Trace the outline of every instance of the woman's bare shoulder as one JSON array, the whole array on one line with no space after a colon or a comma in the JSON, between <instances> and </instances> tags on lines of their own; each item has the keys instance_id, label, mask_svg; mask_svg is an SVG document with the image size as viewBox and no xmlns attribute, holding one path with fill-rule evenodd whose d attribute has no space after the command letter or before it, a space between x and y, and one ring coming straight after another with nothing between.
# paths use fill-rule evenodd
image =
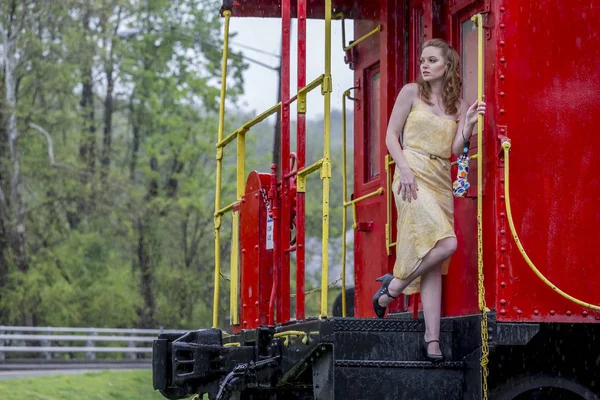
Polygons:
<instances>
[{"instance_id":1,"label":"woman's bare shoulder","mask_svg":"<svg viewBox=\"0 0 600 400\"><path fill-rule=\"evenodd\" d=\"M409 95L412 97L416 97L417 96L419 91L417 83L409 83L405 85L404 85L399 93Z\"/></svg>"},{"instance_id":2,"label":"woman's bare shoulder","mask_svg":"<svg viewBox=\"0 0 600 400\"><path fill-rule=\"evenodd\" d=\"M408 103L412 105L418 97L419 91L417 83L410 83L405 85L401 88L400 92L397 97L397 101L401 101L403 103Z\"/></svg>"}]
</instances>

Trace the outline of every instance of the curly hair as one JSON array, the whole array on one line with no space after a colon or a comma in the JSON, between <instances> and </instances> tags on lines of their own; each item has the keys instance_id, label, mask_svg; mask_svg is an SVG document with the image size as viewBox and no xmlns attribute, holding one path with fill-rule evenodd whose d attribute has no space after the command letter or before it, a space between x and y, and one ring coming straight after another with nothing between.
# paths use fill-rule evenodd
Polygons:
<instances>
[{"instance_id":1,"label":"curly hair","mask_svg":"<svg viewBox=\"0 0 600 400\"><path fill-rule=\"evenodd\" d=\"M423 48L431 47L435 47L440 49L445 62L448 67L444 75L442 91L442 100L444 104L445 111L447 115L453 115L457 113L457 107L459 100L462 82L460 76L460 69L459 65L460 59L458 53L445 41L441 39L432 39L424 43ZM431 91L431 87L430 83L423 80L420 73L416 81L419 89L419 96L427 105L432 105L430 99Z\"/></svg>"}]
</instances>

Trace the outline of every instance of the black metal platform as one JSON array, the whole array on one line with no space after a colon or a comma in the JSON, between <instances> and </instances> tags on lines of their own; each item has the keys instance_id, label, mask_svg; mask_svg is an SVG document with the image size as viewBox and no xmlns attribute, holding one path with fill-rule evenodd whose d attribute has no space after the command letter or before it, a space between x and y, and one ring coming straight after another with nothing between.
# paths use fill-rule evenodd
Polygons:
<instances>
[{"instance_id":1,"label":"black metal platform","mask_svg":"<svg viewBox=\"0 0 600 400\"><path fill-rule=\"evenodd\" d=\"M210 398L222 400L237 396L242 399L291 398L328 400L341 399L423 399L477 399L480 392L479 355L479 316L442 319L440 342L447 361L435 364L427 360L423 347L424 321L400 317L390 319L373 319L341 318L313 319L251 330L225 337L220 330L210 329L191 332L181 337L162 335L154 344L154 386L169 398L181 398L187 394L208 393Z\"/></svg>"}]
</instances>

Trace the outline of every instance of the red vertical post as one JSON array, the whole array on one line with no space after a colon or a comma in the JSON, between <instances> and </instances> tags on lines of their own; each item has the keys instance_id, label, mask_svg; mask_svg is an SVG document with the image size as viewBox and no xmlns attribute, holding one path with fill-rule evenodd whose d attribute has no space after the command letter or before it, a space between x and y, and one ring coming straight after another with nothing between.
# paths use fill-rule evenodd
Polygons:
<instances>
[{"instance_id":1,"label":"red vertical post","mask_svg":"<svg viewBox=\"0 0 600 400\"><path fill-rule=\"evenodd\" d=\"M279 295L277 303L277 318L281 323L290 320L290 253L285 251L290 245L290 224L291 220L290 205L290 187L289 182L290 162L290 114L289 110L290 86L290 47L291 11L290 0L283 0L281 5L282 15L281 87L281 99L282 103L281 110L281 174L281 211L279 243L279 254L281 262L281 267L279 277Z\"/></svg>"},{"instance_id":2,"label":"red vertical post","mask_svg":"<svg viewBox=\"0 0 600 400\"><path fill-rule=\"evenodd\" d=\"M296 199L297 212L296 223L296 259L297 263L296 276L296 319L301 320L305 318L305 213L305 193L297 192ZM297 0L298 49L297 85L299 90L306 85L306 0ZM297 170L301 170L305 167L306 157L306 128L305 113L299 106L297 116Z\"/></svg>"}]
</instances>

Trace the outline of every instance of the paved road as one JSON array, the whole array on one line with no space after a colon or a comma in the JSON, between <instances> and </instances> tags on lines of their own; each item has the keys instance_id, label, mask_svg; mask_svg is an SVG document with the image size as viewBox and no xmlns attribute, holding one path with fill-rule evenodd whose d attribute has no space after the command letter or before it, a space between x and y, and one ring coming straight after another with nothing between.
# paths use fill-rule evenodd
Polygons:
<instances>
[{"instance_id":1,"label":"paved road","mask_svg":"<svg viewBox=\"0 0 600 400\"><path fill-rule=\"evenodd\" d=\"M25 378L45 376L58 375L70 375L88 373L101 372L104 370L94 370L82 369L72 370L66 369L68 370L38 370L16 371L4 371L0 372L0 380L3 380L17 378ZM117 371L115 370L106 370L109 371Z\"/></svg>"},{"instance_id":2,"label":"paved road","mask_svg":"<svg viewBox=\"0 0 600 400\"><path fill-rule=\"evenodd\" d=\"M116 371L140 369L149 369L152 367L148 364L81 364L69 365L65 364L59 365L29 364L20 364L16 365L0 364L0 380L16 378L22 378L46 376L57 375L68 375L88 373L96 373L104 371Z\"/></svg>"}]
</instances>

